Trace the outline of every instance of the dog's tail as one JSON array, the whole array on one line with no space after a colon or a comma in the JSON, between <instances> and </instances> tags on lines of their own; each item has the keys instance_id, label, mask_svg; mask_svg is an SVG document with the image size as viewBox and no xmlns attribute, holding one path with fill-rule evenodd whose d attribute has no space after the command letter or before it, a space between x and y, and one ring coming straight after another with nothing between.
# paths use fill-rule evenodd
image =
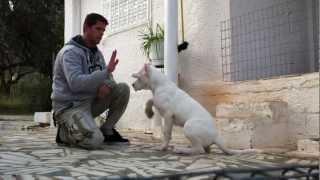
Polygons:
<instances>
[{"instance_id":1,"label":"dog's tail","mask_svg":"<svg viewBox=\"0 0 320 180\"><path fill-rule=\"evenodd\" d=\"M225 154L230 155L244 154L253 153L262 153L262 150L254 149L246 149L240 150L230 149L226 148L221 138L221 137L217 138L216 137L215 143Z\"/></svg>"},{"instance_id":2,"label":"dog's tail","mask_svg":"<svg viewBox=\"0 0 320 180\"><path fill-rule=\"evenodd\" d=\"M146 102L145 113L149 119L153 117L154 113L152 108L153 104L153 101L154 100L150 99Z\"/></svg>"}]
</instances>

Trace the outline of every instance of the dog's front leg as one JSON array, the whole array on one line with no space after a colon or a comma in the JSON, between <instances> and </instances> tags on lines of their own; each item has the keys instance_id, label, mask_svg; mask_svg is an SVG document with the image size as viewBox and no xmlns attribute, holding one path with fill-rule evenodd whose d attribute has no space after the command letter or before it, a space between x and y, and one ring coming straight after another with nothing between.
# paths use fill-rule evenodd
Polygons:
<instances>
[{"instance_id":1,"label":"dog's front leg","mask_svg":"<svg viewBox=\"0 0 320 180\"><path fill-rule=\"evenodd\" d=\"M173 123L173 116L172 112L169 111L165 112L165 113L163 117L164 119L162 131L163 135L163 142L160 148L160 150L164 151L167 150L169 143L171 139Z\"/></svg>"},{"instance_id":2,"label":"dog's front leg","mask_svg":"<svg viewBox=\"0 0 320 180\"><path fill-rule=\"evenodd\" d=\"M154 113L152 109L153 105L154 104L153 99L149 99L146 104L145 109L145 113L149 119L153 117Z\"/></svg>"}]
</instances>

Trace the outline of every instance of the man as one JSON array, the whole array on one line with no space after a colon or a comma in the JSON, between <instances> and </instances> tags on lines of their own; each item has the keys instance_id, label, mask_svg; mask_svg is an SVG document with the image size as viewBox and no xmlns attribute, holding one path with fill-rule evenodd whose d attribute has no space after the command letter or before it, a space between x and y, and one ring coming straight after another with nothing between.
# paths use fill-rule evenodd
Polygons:
<instances>
[{"instance_id":1,"label":"man","mask_svg":"<svg viewBox=\"0 0 320 180\"><path fill-rule=\"evenodd\" d=\"M52 93L51 97L54 114L54 118L58 128L56 141L63 144L79 146L88 149L94 149L99 147L104 142L130 142L124 138L113 128L124 112L128 103L130 92L129 86L124 83L116 83L113 78L112 73L116 68L119 61L116 57L118 52L114 50L107 67L102 54L97 47L109 22L104 17L98 14L92 13L86 16L83 27L83 35L78 35L72 38L60 51L57 56L54 67L53 78ZM106 111L107 109L107 120L101 127L97 127L94 118Z\"/></svg>"}]
</instances>

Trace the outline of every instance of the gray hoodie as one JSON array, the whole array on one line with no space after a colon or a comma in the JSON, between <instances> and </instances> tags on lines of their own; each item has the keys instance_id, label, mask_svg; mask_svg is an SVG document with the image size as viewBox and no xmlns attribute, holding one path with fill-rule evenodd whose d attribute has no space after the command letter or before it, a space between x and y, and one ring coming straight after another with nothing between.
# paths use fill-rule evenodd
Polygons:
<instances>
[{"instance_id":1,"label":"gray hoodie","mask_svg":"<svg viewBox=\"0 0 320 180\"><path fill-rule=\"evenodd\" d=\"M55 60L53 77L52 92L51 96L52 102L52 107L54 112L57 113L61 112L63 109L80 104L84 101L92 100L96 97L97 93L98 87L105 83L112 88L116 84L114 80L111 73L107 72L106 65L102 53L96 48L90 48L86 47L80 35L79 35L72 38L59 52Z\"/></svg>"}]
</instances>

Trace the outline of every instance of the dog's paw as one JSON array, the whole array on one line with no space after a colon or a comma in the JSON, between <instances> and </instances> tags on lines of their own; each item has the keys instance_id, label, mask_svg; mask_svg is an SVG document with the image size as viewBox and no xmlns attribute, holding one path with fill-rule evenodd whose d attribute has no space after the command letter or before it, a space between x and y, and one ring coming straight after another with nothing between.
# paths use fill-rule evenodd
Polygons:
<instances>
[{"instance_id":1,"label":"dog's paw","mask_svg":"<svg viewBox=\"0 0 320 180\"><path fill-rule=\"evenodd\" d=\"M152 107L153 107L153 100L149 99L146 104L145 111L145 113L150 120L153 116L154 114Z\"/></svg>"},{"instance_id":2,"label":"dog's paw","mask_svg":"<svg viewBox=\"0 0 320 180\"><path fill-rule=\"evenodd\" d=\"M188 155L194 155L203 154L206 152L202 149L188 148L174 148L173 152L177 154Z\"/></svg>"},{"instance_id":3,"label":"dog's paw","mask_svg":"<svg viewBox=\"0 0 320 180\"><path fill-rule=\"evenodd\" d=\"M150 120L153 116L154 114L154 113L152 109L147 109L146 107L145 112L145 113Z\"/></svg>"},{"instance_id":4,"label":"dog's paw","mask_svg":"<svg viewBox=\"0 0 320 180\"><path fill-rule=\"evenodd\" d=\"M169 146L167 145L162 145L160 146L155 148L155 150L162 151L167 151Z\"/></svg>"},{"instance_id":5,"label":"dog's paw","mask_svg":"<svg viewBox=\"0 0 320 180\"><path fill-rule=\"evenodd\" d=\"M174 153L179 154L189 154L186 148L176 148L176 146L173 150Z\"/></svg>"}]
</instances>

